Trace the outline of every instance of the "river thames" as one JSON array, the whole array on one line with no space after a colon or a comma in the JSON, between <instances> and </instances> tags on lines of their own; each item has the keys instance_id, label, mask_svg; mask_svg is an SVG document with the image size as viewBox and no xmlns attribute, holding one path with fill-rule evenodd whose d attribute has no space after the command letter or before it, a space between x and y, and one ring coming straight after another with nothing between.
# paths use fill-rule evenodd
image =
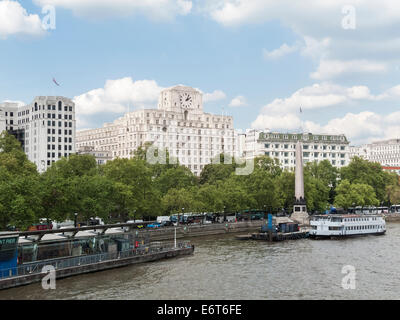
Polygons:
<instances>
[{"instance_id":1,"label":"river thames","mask_svg":"<svg viewBox=\"0 0 400 320\"><path fill-rule=\"evenodd\" d=\"M40 283L12 289L0 291L0 299L125 299L129 300L152 299L183 300L244 299L399 299L400 291L399 267L400 263L400 223L388 223L386 236L371 236L338 240L311 240L307 239L275 243L236 240L234 234L190 239L195 246L195 253L191 256L137 265L58 280L56 290L43 290ZM342 279L347 275L342 273L342 268L349 265L356 268L355 289L342 289Z\"/></svg>"}]
</instances>

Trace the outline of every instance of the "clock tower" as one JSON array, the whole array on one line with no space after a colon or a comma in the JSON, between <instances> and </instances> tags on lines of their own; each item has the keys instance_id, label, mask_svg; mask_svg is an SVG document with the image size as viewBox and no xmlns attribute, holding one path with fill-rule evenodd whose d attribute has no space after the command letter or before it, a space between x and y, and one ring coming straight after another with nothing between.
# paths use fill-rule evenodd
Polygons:
<instances>
[{"instance_id":1,"label":"clock tower","mask_svg":"<svg viewBox=\"0 0 400 320\"><path fill-rule=\"evenodd\" d=\"M202 93L196 89L189 87L180 85L174 87L163 90L160 94L158 108L160 110L172 111L174 112L196 114L202 114L203 110Z\"/></svg>"}]
</instances>

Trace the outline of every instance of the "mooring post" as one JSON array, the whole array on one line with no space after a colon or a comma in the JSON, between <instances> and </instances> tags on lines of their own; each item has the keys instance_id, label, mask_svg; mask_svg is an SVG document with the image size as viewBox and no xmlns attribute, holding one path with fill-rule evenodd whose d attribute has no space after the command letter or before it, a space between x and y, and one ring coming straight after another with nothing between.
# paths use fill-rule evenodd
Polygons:
<instances>
[{"instance_id":1,"label":"mooring post","mask_svg":"<svg viewBox=\"0 0 400 320\"><path fill-rule=\"evenodd\" d=\"M272 236L273 238L272 231L273 226L272 223L272 214L268 214L268 226L267 230L268 228L269 241L272 242Z\"/></svg>"}]
</instances>

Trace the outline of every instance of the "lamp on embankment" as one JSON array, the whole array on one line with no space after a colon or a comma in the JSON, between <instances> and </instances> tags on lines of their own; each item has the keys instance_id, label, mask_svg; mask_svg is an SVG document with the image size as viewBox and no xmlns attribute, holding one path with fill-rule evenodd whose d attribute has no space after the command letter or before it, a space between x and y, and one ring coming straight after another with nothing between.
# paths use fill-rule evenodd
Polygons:
<instances>
[{"instance_id":1,"label":"lamp on embankment","mask_svg":"<svg viewBox=\"0 0 400 320\"><path fill-rule=\"evenodd\" d=\"M74 215L74 226L76 229L77 225L77 219L78 213L75 212Z\"/></svg>"}]
</instances>

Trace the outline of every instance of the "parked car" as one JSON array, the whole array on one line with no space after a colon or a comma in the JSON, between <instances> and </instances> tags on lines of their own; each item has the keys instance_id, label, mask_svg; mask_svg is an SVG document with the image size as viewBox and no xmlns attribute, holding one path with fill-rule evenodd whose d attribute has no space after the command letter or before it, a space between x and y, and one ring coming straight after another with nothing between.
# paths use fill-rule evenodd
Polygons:
<instances>
[{"instance_id":1,"label":"parked car","mask_svg":"<svg viewBox=\"0 0 400 320\"><path fill-rule=\"evenodd\" d=\"M165 227L172 226L174 225L172 221L168 220L167 221L163 221L161 224L161 227Z\"/></svg>"},{"instance_id":2,"label":"parked car","mask_svg":"<svg viewBox=\"0 0 400 320\"><path fill-rule=\"evenodd\" d=\"M159 223L153 223L146 226L149 228L160 228L161 226L161 224Z\"/></svg>"}]
</instances>

